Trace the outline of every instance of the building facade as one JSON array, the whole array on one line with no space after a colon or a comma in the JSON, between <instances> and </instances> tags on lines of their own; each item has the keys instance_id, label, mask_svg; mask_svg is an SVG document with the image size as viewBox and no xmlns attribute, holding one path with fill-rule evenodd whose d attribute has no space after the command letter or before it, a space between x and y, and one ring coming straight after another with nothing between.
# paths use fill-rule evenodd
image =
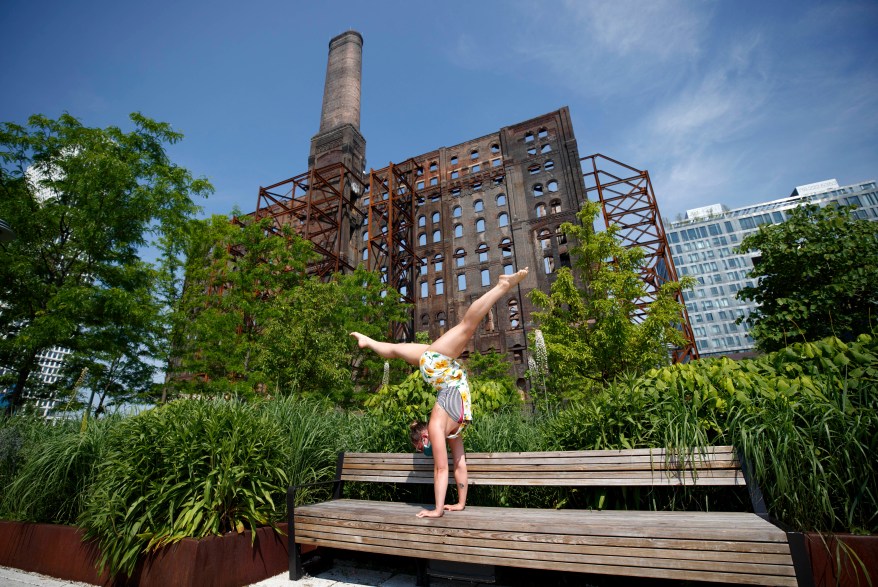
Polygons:
<instances>
[{"instance_id":1,"label":"building facade","mask_svg":"<svg viewBox=\"0 0 878 587\"><path fill-rule=\"evenodd\" d=\"M413 257L415 261L409 296L414 304L414 332L425 332L432 341L459 321L470 304L498 282L499 277L529 266L531 272L518 288L496 304L471 342L470 350L508 354L518 378L522 378L526 369L527 332L532 328L532 305L527 294L536 287L547 292L558 267L571 265L567 242L559 227L563 222L574 222L585 197L579 154L568 109L564 108L503 128L493 133L409 158L414 161ZM353 235L350 254L369 266L372 241L380 235L369 234L369 215L365 215L362 228ZM364 209L370 207L369 194L357 202ZM388 268L379 264L370 268L384 272Z\"/></svg>"},{"instance_id":2,"label":"building facade","mask_svg":"<svg viewBox=\"0 0 878 587\"><path fill-rule=\"evenodd\" d=\"M736 293L744 287L755 285L750 275L757 252L742 254L737 250L743 238L757 230L760 225L782 223L787 219L789 210L805 204L828 205L856 205L854 214L860 218L878 221L878 186L874 180L840 187L835 179L797 187L789 197L731 210L719 204L687 211L685 219L669 223L665 229L678 275L692 275L696 280L694 290L685 293L684 297L700 356L733 356L752 352L755 346L745 323L736 324L737 318L746 317L756 307L755 303L736 299Z\"/></svg>"},{"instance_id":3,"label":"building facade","mask_svg":"<svg viewBox=\"0 0 878 587\"><path fill-rule=\"evenodd\" d=\"M56 383L61 377L61 371L64 363L70 353L68 349L60 347L54 347L40 353L36 359L38 369L31 374L30 380L35 380L47 386ZM46 395L34 395L25 390L24 403L37 414L45 418L54 418L59 399L53 393ZM8 388L0 390L0 409L5 409L6 405L5 395L10 390ZM3 372L8 371L3 368Z\"/></svg>"}]
</instances>

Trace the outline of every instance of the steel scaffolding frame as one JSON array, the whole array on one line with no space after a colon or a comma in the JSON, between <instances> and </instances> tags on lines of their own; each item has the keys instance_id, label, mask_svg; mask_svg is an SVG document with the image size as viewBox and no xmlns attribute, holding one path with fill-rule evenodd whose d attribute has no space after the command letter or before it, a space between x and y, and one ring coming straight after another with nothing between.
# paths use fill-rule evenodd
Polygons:
<instances>
[{"instance_id":1,"label":"steel scaffolding frame","mask_svg":"<svg viewBox=\"0 0 878 587\"><path fill-rule=\"evenodd\" d=\"M618 237L625 248L641 247L645 254L645 262L641 273L646 287L645 295L635 301L639 311L635 319L643 319L650 304L656 299L662 284L678 279L648 171L639 170L599 153L580 159L587 196L595 191L601 206L605 224L619 226ZM687 342L684 346L672 350L673 363L687 362L698 358L698 352L682 293L678 292L675 297L682 307L682 314L679 326Z\"/></svg>"},{"instance_id":2,"label":"steel scaffolding frame","mask_svg":"<svg viewBox=\"0 0 878 587\"><path fill-rule=\"evenodd\" d=\"M308 265L308 273L324 279L339 271L353 271L355 265L348 257L348 247L352 231L361 225L367 214L352 202L357 194L362 194L366 188L359 174L339 162L319 169L313 169L291 178L266 187L260 187L256 209L252 216L258 221L269 216L273 221L271 229L278 234L283 225L290 225L299 236L312 242L320 258Z\"/></svg>"}]
</instances>

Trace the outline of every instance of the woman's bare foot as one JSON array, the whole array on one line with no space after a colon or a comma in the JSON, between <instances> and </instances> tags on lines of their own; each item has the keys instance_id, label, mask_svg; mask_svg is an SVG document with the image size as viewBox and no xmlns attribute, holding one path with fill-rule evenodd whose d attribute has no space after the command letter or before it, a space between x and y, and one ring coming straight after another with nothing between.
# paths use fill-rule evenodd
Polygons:
<instances>
[{"instance_id":1,"label":"woman's bare foot","mask_svg":"<svg viewBox=\"0 0 878 587\"><path fill-rule=\"evenodd\" d=\"M440 509L426 510L426 509L420 511L417 515L417 517L422 518L437 518L442 517L444 513L444 509Z\"/></svg>"},{"instance_id":2,"label":"woman's bare foot","mask_svg":"<svg viewBox=\"0 0 878 587\"><path fill-rule=\"evenodd\" d=\"M529 268L525 266L525 268L517 272L510 275L501 275L499 278L499 282L502 283L507 284L510 289L519 283L527 276L529 272Z\"/></svg>"},{"instance_id":3,"label":"woman's bare foot","mask_svg":"<svg viewBox=\"0 0 878 587\"><path fill-rule=\"evenodd\" d=\"M444 506L444 510L447 511L461 511L465 509L465 505L463 505L459 503L455 504L447 504Z\"/></svg>"}]
</instances>

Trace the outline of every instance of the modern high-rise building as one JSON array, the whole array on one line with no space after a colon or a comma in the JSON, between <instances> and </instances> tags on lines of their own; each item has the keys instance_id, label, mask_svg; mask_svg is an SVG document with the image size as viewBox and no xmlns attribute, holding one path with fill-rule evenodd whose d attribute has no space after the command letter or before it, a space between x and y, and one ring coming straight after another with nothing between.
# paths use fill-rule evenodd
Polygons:
<instances>
[{"instance_id":1,"label":"modern high-rise building","mask_svg":"<svg viewBox=\"0 0 878 587\"><path fill-rule=\"evenodd\" d=\"M36 358L38 370L31 374L31 379L47 385L57 382L60 378L60 374L64 362L70 353L68 349L60 347L54 347L40 353ZM54 417L59 400L54 393L43 395L32 394L25 388L24 402L35 413L45 418L50 418ZM0 410L5 409L6 405L5 396L10 389L7 388L0 390ZM7 370L0 367L0 374Z\"/></svg>"},{"instance_id":2,"label":"modern high-rise building","mask_svg":"<svg viewBox=\"0 0 878 587\"><path fill-rule=\"evenodd\" d=\"M686 292L684 296L700 356L734 356L754 351L755 343L748 333L746 323L736 324L737 319L748 315L756 307L755 303L736 299L736 293L744 287L755 285L749 275L753 268L753 259L759 252L740 254L737 249L744 237L756 231L760 225L782 223L787 219L789 210L805 204L858 206L854 213L860 218L878 221L878 187L875 180L844 186L833 179L796 187L789 197L730 210L718 204L687 211L685 219L671 222L666 226L666 234L678 275L692 275L696 280L694 291Z\"/></svg>"}]
</instances>

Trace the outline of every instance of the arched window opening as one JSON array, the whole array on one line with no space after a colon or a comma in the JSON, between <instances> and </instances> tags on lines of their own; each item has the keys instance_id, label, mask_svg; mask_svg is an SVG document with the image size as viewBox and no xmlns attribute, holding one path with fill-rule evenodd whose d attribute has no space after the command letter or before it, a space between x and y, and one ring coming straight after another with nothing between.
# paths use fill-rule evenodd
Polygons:
<instances>
[{"instance_id":1,"label":"arched window opening","mask_svg":"<svg viewBox=\"0 0 878 587\"><path fill-rule=\"evenodd\" d=\"M537 218L541 218L546 216L546 206L544 203L540 203L535 206L535 210L536 216Z\"/></svg>"},{"instance_id":2,"label":"arched window opening","mask_svg":"<svg viewBox=\"0 0 878 587\"><path fill-rule=\"evenodd\" d=\"M477 212L482 212L484 209L484 205L483 201L480 199L474 201L474 211Z\"/></svg>"},{"instance_id":3,"label":"arched window opening","mask_svg":"<svg viewBox=\"0 0 878 587\"><path fill-rule=\"evenodd\" d=\"M481 233L485 232L485 220L481 218L476 221L476 227L477 233Z\"/></svg>"},{"instance_id":4,"label":"arched window opening","mask_svg":"<svg viewBox=\"0 0 878 587\"><path fill-rule=\"evenodd\" d=\"M507 199L505 193L501 193L497 195L496 201L498 206L506 206L507 202Z\"/></svg>"},{"instance_id":5,"label":"arched window opening","mask_svg":"<svg viewBox=\"0 0 878 587\"><path fill-rule=\"evenodd\" d=\"M458 238L462 237L463 235L463 229L462 225L458 224L457 223L454 227L454 236Z\"/></svg>"},{"instance_id":6,"label":"arched window opening","mask_svg":"<svg viewBox=\"0 0 878 587\"><path fill-rule=\"evenodd\" d=\"M439 278L435 280L435 291L436 295L444 295L444 280L443 278Z\"/></svg>"},{"instance_id":7,"label":"arched window opening","mask_svg":"<svg viewBox=\"0 0 878 587\"><path fill-rule=\"evenodd\" d=\"M432 242L435 243L441 242L441 231L436 229L433 233L432 238Z\"/></svg>"},{"instance_id":8,"label":"arched window opening","mask_svg":"<svg viewBox=\"0 0 878 587\"><path fill-rule=\"evenodd\" d=\"M561 212L561 201L559 200L553 200L550 204L550 211L552 214L556 214Z\"/></svg>"},{"instance_id":9,"label":"arched window opening","mask_svg":"<svg viewBox=\"0 0 878 587\"><path fill-rule=\"evenodd\" d=\"M458 291L462 292L466 290L466 275L462 273L458 274L457 278L458 286Z\"/></svg>"},{"instance_id":10,"label":"arched window opening","mask_svg":"<svg viewBox=\"0 0 878 587\"><path fill-rule=\"evenodd\" d=\"M432 223L437 223L440 221L441 217L440 212L436 211L432 213L431 220Z\"/></svg>"},{"instance_id":11,"label":"arched window opening","mask_svg":"<svg viewBox=\"0 0 878 587\"><path fill-rule=\"evenodd\" d=\"M547 187L550 192L557 192L558 190L558 182L554 180L548 182Z\"/></svg>"},{"instance_id":12,"label":"arched window opening","mask_svg":"<svg viewBox=\"0 0 878 587\"><path fill-rule=\"evenodd\" d=\"M425 246L427 243L427 238L425 233L420 233L418 237L418 242L419 246Z\"/></svg>"},{"instance_id":13,"label":"arched window opening","mask_svg":"<svg viewBox=\"0 0 878 587\"><path fill-rule=\"evenodd\" d=\"M455 218L460 218L462 214L462 210L461 206L455 206L452 210L452 217Z\"/></svg>"},{"instance_id":14,"label":"arched window opening","mask_svg":"<svg viewBox=\"0 0 878 587\"><path fill-rule=\"evenodd\" d=\"M481 243L476 250L478 257L479 262L488 262L488 247L485 243Z\"/></svg>"},{"instance_id":15,"label":"arched window opening","mask_svg":"<svg viewBox=\"0 0 878 587\"><path fill-rule=\"evenodd\" d=\"M551 249L551 234L548 229L544 229L539 232L537 237L539 244L541 250L545 251Z\"/></svg>"},{"instance_id":16,"label":"arched window opening","mask_svg":"<svg viewBox=\"0 0 878 587\"><path fill-rule=\"evenodd\" d=\"M502 255L504 258L512 256L512 244L510 238L505 238L500 241L499 247L501 248Z\"/></svg>"},{"instance_id":17,"label":"arched window opening","mask_svg":"<svg viewBox=\"0 0 878 587\"><path fill-rule=\"evenodd\" d=\"M498 223L499 227L503 227L508 226L509 222L508 221L508 216L509 215L504 212L498 215Z\"/></svg>"},{"instance_id":18,"label":"arched window opening","mask_svg":"<svg viewBox=\"0 0 878 587\"><path fill-rule=\"evenodd\" d=\"M533 190L533 194L535 197L539 197L543 195L544 191L543 190L543 185L539 183L534 185L532 189Z\"/></svg>"},{"instance_id":19,"label":"arched window opening","mask_svg":"<svg viewBox=\"0 0 878 587\"><path fill-rule=\"evenodd\" d=\"M517 299L511 299L508 303L508 314L511 328L516 329L520 327L519 306Z\"/></svg>"}]
</instances>

